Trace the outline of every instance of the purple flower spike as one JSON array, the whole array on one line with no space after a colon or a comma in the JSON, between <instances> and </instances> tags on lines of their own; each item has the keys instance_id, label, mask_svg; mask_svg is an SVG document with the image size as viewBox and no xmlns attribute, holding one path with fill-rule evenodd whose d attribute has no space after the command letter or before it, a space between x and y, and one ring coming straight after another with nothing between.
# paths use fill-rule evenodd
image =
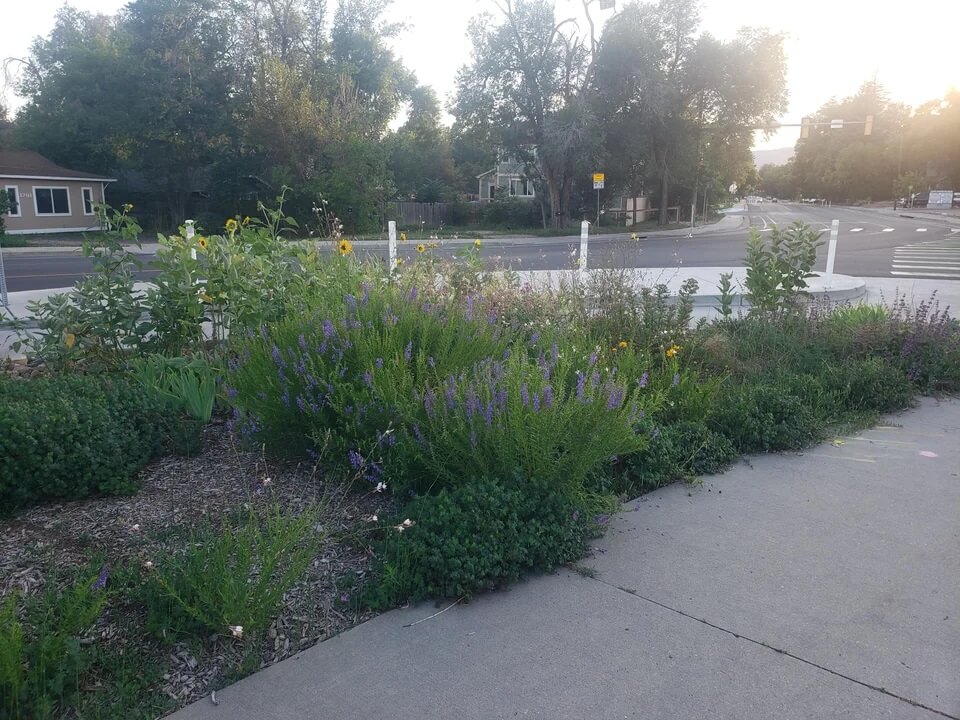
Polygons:
<instances>
[{"instance_id":1,"label":"purple flower spike","mask_svg":"<svg viewBox=\"0 0 960 720\"><path fill-rule=\"evenodd\" d=\"M323 331L325 339L328 340L335 334L335 330L333 325L331 321L328 319L323 321Z\"/></svg>"},{"instance_id":2,"label":"purple flower spike","mask_svg":"<svg viewBox=\"0 0 960 720\"><path fill-rule=\"evenodd\" d=\"M432 388L428 388L424 394L424 407L429 417L433 417L435 410L435 403L436 395Z\"/></svg>"},{"instance_id":3,"label":"purple flower spike","mask_svg":"<svg viewBox=\"0 0 960 720\"><path fill-rule=\"evenodd\" d=\"M531 335L529 343L531 347L535 346L539 340L540 338L540 334L539 332L535 332Z\"/></svg>"},{"instance_id":4,"label":"purple flower spike","mask_svg":"<svg viewBox=\"0 0 960 720\"><path fill-rule=\"evenodd\" d=\"M494 405L493 401L490 401L487 406L485 412L485 420L488 427L492 427L493 423L494 413Z\"/></svg>"},{"instance_id":5,"label":"purple flower spike","mask_svg":"<svg viewBox=\"0 0 960 720\"><path fill-rule=\"evenodd\" d=\"M348 451L348 459L352 468L356 470L361 468L364 464L364 460L360 453L352 449Z\"/></svg>"},{"instance_id":6,"label":"purple flower spike","mask_svg":"<svg viewBox=\"0 0 960 720\"><path fill-rule=\"evenodd\" d=\"M466 319L471 322L473 318L474 303L474 299L472 295L467 295L466 302Z\"/></svg>"},{"instance_id":7,"label":"purple flower spike","mask_svg":"<svg viewBox=\"0 0 960 720\"><path fill-rule=\"evenodd\" d=\"M298 338L298 344L303 352L307 352L308 347L306 339L304 335L300 334Z\"/></svg>"},{"instance_id":8,"label":"purple flower spike","mask_svg":"<svg viewBox=\"0 0 960 720\"><path fill-rule=\"evenodd\" d=\"M404 352L405 361L409 362L412 357L412 351L413 347L412 342L411 340L407 345Z\"/></svg>"},{"instance_id":9,"label":"purple flower spike","mask_svg":"<svg viewBox=\"0 0 960 720\"><path fill-rule=\"evenodd\" d=\"M544 390L544 404L547 409L551 409L553 405L553 390L551 385L547 385Z\"/></svg>"},{"instance_id":10,"label":"purple flower spike","mask_svg":"<svg viewBox=\"0 0 960 720\"><path fill-rule=\"evenodd\" d=\"M674 378L673 376L672 386L676 387L680 382L680 375L679 373L675 373Z\"/></svg>"},{"instance_id":11,"label":"purple flower spike","mask_svg":"<svg viewBox=\"0 0 960 720\"><path fill-rule=\"evenodd\" d=\"M554 365L557 363L559 355L558 346L556 343L553 343L551 347L551 360Z\"/></svg>"},{"instance_id":12,"label":"purple flower spike","mask_svg":"<svg viewBox=\"0 0 960 720\"><path fill-rule=\"evenodd\" d=\"M371 371L365 371L363 378L365 383L368 387L373 388L373 377Z\"/></svg>"},{"instance_id":13,"label":"purple flower spike","mask_svg":"<svg viewBox=\"0 0 960 720\"><path fill-rule=\"evenodd\" d=\"M436 363L434 358L430 355L427 360L428 368L429 366L432 370L436 367Z\"/></svg>"},{"instance_id":14,"label":"purple flower spike","mask_svg":"<svg viewBox=\"0 0 960 720\"><path fill-rule=\"evenodd\" d=\"M540 398L540 394L536 392L533 395L533 399L532 406L534 412L539 412L541 403Z\"/></svg>"},{"instance_id":15,"label":"purple flower spike","mask_svg":"<svg viewBox=\"0 0 960 720\"><path fill-rule=\"evenodd\" d=\"M578 400L583 398L585 388L586 376L582 371L577 371L577 376L578 380L577 385L576 396Z\"/></svg>"},{"instance_id":16,"label":"purple flower spike","mask_svg":"<svg viewBox=\"0 0 960 720\"><path fill-rule=\"evenodd\" d=\"M598 386L600 380L600 376L599 371L595 369L592 375L591 380L591 384L594 389Z\"/></svg>"},{"instance_id":17,"label":"purple flower spike","mask_svg":"<svg viewBox=\"0 0 960 720\"><path fill-rule=\"evenodd\" d=\"M523 406L526 407L529 405L529 392L526 384L523 384L521 388L521 397Z\"/></svg>"},{"instance_id":18,"label":"purple flower spike","mask_svg":"<svg viewBox=\"0 0 960 720\"><path fill-rule=\"evenodd\" d=\"M102 590L105 588L110 576L110 566L105 564L102 568L97 578L92 585L92 590Z\"/></svg>"},{"instance_id":19,"label":"purple flower spike","mask_svg":"<svg viewBox=\"0 0 960 720\"><path fill-rule=\"evenodd\" d=\"M649 372L645 371L642 375L638 382L640 388L644 388L648 386L649 380Z\"/></svg>"}]
</instances>

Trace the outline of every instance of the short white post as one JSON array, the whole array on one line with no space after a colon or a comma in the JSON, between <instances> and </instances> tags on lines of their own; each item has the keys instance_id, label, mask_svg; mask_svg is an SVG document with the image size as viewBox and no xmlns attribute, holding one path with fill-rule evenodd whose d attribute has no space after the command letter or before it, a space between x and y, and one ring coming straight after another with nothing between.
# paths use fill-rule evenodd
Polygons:
<instances>
[{"instance_id":1,"label":"short white post","mask_svg":"<svg viewBox=\"0 0 960 720\"><path fill-rule=\"evenodd\" d=\"M389 253L389 269L392 274L397 269L397 236L396 221L388 221L388 231L389 239L388 243Z\"/></svg>"},{"instance_id":2,"label":"short white post","mask_svg":"<svg viewBox=\"0 0 960 720\"><path fill-rule=\"evenodd\" d=\"M582 272L587 270L588 254L589 221L584 220L581 225L581 232L579 262L579 268Z\"/></svg>"},{"instance_id":3,"label":"short white post","mask_svg":"<svg viewBox=\"0 0 960 720\"><path fill-rule=\"evenodd\" d=\"M826 288L830 289L832 285L836 255L839 230L839 220L834 219L832 222L830 238L828 248L828 253L824 283Z\"/></svg>"},{"instance_id":4,"label":"short white post","mask_svg":"<svg viewBox=\"0 0 960 720\"><path fill-rule=\"evenodd\" d=\"M191 240L195 235L194 220L184 220L186 240ZM195 260L197 259L196 249L192 247L191 252L191 258Z\"/></svg>"}]
</instances>

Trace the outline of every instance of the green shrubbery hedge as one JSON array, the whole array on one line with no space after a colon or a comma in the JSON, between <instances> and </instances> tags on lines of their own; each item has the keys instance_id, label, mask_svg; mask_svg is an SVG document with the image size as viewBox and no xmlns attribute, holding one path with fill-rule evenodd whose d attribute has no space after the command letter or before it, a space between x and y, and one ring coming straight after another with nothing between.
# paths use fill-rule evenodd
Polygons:
<instances>
[{"instance_id":1,"label":"green shrubbery hedge","mask_svg":"<svg viewBox=\"0 0 960 720\"><path fill-rule=\"evenodd\" d=\"M6 513L44 499L85 497L90 495L131 493L136 489L135 472L163 449L167 424L172 420L161 401L130 380L117 376L56 376L29 380L0 378L0 503L0 512Z\"/></svg>"}]
</instances>

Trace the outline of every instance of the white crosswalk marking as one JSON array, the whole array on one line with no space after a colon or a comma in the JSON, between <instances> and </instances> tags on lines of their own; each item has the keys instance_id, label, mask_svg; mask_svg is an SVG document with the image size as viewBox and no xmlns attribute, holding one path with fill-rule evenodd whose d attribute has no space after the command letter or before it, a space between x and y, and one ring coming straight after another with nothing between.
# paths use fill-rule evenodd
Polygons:
<instances>
[{"instance_id":1,"label":"white crosswalk marking","mask_svg":"<svg viewBox=\"0 0 960 720\"><path fill-rule=\"evenodd\" d=\"M895 248L891 275L954 279L960 280L960 237L951 236L941 240L933 240Z\"/></svg>"}]
</instances>

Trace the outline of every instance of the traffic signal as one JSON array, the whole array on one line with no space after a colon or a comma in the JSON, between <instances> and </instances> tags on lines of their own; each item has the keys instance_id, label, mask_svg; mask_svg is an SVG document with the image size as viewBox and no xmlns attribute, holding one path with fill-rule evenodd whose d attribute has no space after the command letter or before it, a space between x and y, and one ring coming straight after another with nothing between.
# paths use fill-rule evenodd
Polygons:
<instances>
[{"instance_id":1,"label":"traffic signal","mask_svg":"<svg viewBox=\"0 0 960 720\"><path fill-rule=\"evenodd\" d=\"M864 128L864 135L868 136L872 135L872 129L874 117L873 115L867 115L866 118Z\"/></svg>"},{"instance_id":2,"label":"traffic signal","mask_svg":"<svg viewBox=\"0 0 960 720\"><path fill-rule=\"evenodd\" d=\"M810 133L811 119L808 117L803 117L801 123L801 139L805 139L809 138Z\"/></svg>"}]
</instances>

